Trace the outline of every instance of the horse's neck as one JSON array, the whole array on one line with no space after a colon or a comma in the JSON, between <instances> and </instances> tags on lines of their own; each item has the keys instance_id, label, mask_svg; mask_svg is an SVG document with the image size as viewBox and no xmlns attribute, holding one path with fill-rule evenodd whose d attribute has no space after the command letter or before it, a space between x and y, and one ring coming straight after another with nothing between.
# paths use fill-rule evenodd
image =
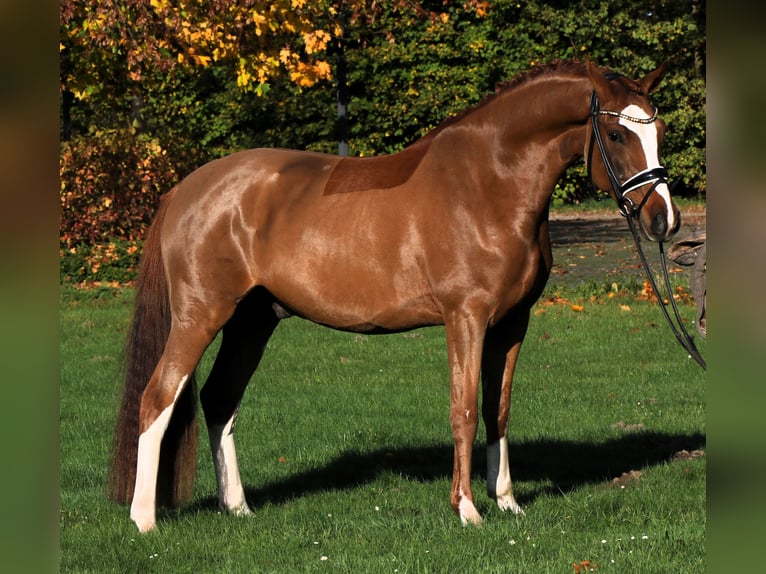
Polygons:
<instances>
[{"instance_id":1,"label":"horse's neck","mask_svg":"<svg viewBox=\"0 0 766 574\"><path fill-rule=\"evenodd\" d=\"M493 152L497 162L506 164L509 174L518 168L526 174L514 174L514 177L526 177L534 173L541 193L549 195L567 168L583 156L589 115L588 101L591 88L587 78L571 77L559 77L533 80L506 93L500 94L487 111L487 116L494 125Z\"/></svg>"},{"instance_id":2,"label":"horse's neck","mask_svg":"<svg viewBox=\"0 0 766 574\"><path fill-rule=\"evenodd\" d=\"M553 78L537 78L500 93L491 101L420 143L427 145L426 157L449 158L458 156L479 173L475 176L486 182L487 201L498 201L498 212L502 212L509 197L516 203L522 200L530 212L543 213L558 182L567 168L583 155L589 114L588 104L590 89L587 79L568 76ZM497 191L517 189L523 196L497 192Z\"/></svg>"},{"instance_id":3,"label":"horse's neck","mask_svg":"<svg viewBox=\"0 0 766 574\"><path fill-rule=\"evenodd\" d=\"M591 89L589 81L585 78L564 76L558 77L536 79L500 95L491 105L494 109L490 111L497 120L498 135L505 143L516 142L520 144L534 142L535 147L548 142L554 148L558 143L558 139L568 133L585 127L589 116L588 102ZM584 130L582 130L582 143L584 147Z\"/></svg>"}]
</instances>

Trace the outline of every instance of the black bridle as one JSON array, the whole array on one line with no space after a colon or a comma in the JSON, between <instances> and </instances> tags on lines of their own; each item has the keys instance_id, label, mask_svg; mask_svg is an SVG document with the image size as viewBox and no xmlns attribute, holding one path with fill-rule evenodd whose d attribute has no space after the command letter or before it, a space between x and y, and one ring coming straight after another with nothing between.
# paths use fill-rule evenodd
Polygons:
<instances>
[{"instance_id":1,"label":"black bridle","mask_svg":"<svg viewBox=\"0 0 766 574\"><path fill-rule=\"evenodd\" d=\"M592 125L592 134L589 144L587 167L589 179L594 186L591 169L594 143L598 148L621 214L626 217L637 248L638 253L651 286L657 296L660 307L673 333L680 344L702 368L706 370L706 363L697 349L693 338L685 328L673 296L662 242L659 242L659 251L665 286L677 324L672 319L663 303L660 293L641 244L640 234L636 224L642 208L660 184L668 184L668 173L664 167L649 168L638 173L620 183L613 166L607 155L602 136L598 124L598 115L616 116L629 121L645 124L653 123L657 117L657 111L650 118L636 118L614 111L600 110L598 98L594 90L591 97L590 117ZM640 202L636 205L626 194L650 183L652 184Z\"/></svg>"}]
</instances>

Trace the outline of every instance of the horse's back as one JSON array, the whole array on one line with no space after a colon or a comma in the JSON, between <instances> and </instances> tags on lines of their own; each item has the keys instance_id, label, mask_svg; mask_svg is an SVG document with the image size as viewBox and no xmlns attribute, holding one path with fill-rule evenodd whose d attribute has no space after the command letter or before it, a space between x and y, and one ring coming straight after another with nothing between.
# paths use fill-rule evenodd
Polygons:
<instances>
[{"instance_id":1,"label":"horse's back","mask_svg":"<svg viewBox=\"0 0 766 574\"><path fill-rule=\"evenodd\" d=\"M401 187L341 193L326 192L327 180L342 158L323 154L269 149L243 151L204 165L180 183L165 223L168 258L177 265L176 275L212 277L218 284L230 283L226 291L234 296L241 290L263 285L285 307L316 322L351 330L395 330L440 322L423 269L425 245L422 194Z\"/></svg>"},{"instance_id":2,"label":"horse's back","mask_svg":"<svg viewBox=\"0 0 766 574\"><path fill-rule=\"evenodd\" d=\"M325 154L282 149L258 148L238 152L212 161L195 170L179 184L180 192L188 206L196 202L234 199L239 194L256 191L262 193L270 189L295 194L323 187L333 169L341 158Z\"/></svg>"}]
</instances>

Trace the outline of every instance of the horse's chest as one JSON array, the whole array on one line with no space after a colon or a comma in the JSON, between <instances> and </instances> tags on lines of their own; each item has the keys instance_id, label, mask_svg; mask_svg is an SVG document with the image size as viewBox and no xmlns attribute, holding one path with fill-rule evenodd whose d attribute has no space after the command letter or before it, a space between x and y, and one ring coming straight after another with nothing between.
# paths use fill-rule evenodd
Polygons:
<instances>
[{"instance_id":1,"label":"horse's chest","mask_svg":"<svg viewBox=\"0 0 766 574\"><path fill-rule=\"evenodd\" d=\"M531 306L540 296L548 279L552 265L552 257L550 245L546 232L541 241L536 238L525 242L518 242L508 248L507 255L497 275L494 292L496 300L496 313L503 315L513 308L523 305Z\"/></svg>"}]
</instances>

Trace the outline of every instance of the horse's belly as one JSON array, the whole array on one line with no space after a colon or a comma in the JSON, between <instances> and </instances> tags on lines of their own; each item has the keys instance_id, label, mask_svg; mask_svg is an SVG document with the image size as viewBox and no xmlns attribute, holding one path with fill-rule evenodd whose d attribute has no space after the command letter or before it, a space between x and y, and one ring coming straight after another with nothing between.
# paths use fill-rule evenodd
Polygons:
<instances>
[{"instance_id":1,"label":"horse's belly","mask_svg":"<svg viewBox=\"0 0 766 574\"><path fill-rule=\"evenodd\" d=\"M398 296L392 293L382 294L377 290L368 290L362 285L349 283L341 290L318 285L307 286L301 289L291 289L283 294L281 289L271 290L281 305L291 313L320 324L342 330L358 332L372 332L399 331L441 323L441 316L428 296L414 294L406 297Z\"/></svg>"},{"instance_id":2,"label":"horse's belly","mask_svg":"<svg viewBox=\"0 0 766 574\"><path fill-rule=\"evenodd\" d=\"M353 266L327 262L318 265L307 261L302 265L290 265L284 270L265 282L265 286L287 310L295 314L315 322L343 330L366 332L375 331L398 331L441 323L441 315L426 286L412 274L391 272L385 273L375 270L372 263Z\"/></svg>"}]
</instances>

